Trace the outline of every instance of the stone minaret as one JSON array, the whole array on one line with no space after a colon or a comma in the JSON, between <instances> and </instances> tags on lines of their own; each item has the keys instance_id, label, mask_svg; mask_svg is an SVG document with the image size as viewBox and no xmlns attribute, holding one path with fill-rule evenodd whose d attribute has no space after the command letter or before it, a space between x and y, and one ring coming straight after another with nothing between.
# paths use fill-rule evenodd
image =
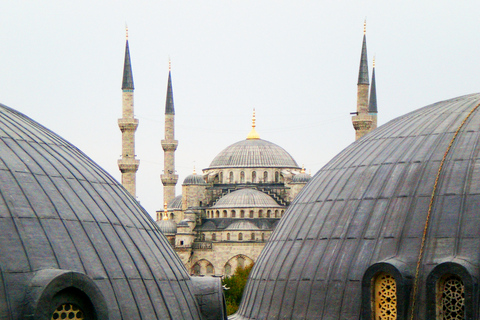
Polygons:
<instances>
[{"instance_id":1,"label":"stone minaret","mask_svg":"<svg viewBox=\"0 0 480 320\"><path fill-rule=\"evenodd\" d=\"M367 59L366 36L366 24L365 22L361 57L360 64L358 81L357 86L357 110L356 115L352 117L352 121L354 128L356 132L356 141L372 130L372 126L373 120L368 111L368 94L369 86L368 63Z\"/></svg>"},{"instance_id":2,"label":"stone minaret","mask_svg":"<svg viewBox=\"0 0 480 320\"><path fill-rule=\"evenodd\" d=\"M169 61L169 70L167 90L165 109L165 139L160 142L164 151L164 172L161 176L162 183L164 187L163 201L168 203L175 198L175 187L178 180L178 176L175 172L175 163L174 154L179 142L174 139L174 117L175 115L173 97L173 93L171 77L171 64Z\"/></svg>"},{"instance_id":3,"label":"stone minaret","mask_svg":"<svg viewBox=\"0 0 480 320\"><path fill-rule=\"evenodd\" d=\"M377 107L376 89L375 76L375 56L373 60L373 65L372 78L370 90L369 107L368 111L370 116L372 117L372 123L371 130L373 130L377 128L377 112L378 114Z\"/></svg>"},{"instance_id":4,"label":"stone minaret","mask_svg":"<svg viewBox=\"0 0 480 320\"><path fill-rule=\"evenodd\" d=\"M135 159L135 132L138 126L138 119L134 119L134 104L133 95L134 87L132 71L130 57L128 39L128 28L126 31L126 43L124 67L122 87L122 118L117 121L122 134L122 158L117 162L122 175L122 184L130 193L134 197L136 197L136 175L139 165L139 160Z\"/></svg>"}]
</instances>

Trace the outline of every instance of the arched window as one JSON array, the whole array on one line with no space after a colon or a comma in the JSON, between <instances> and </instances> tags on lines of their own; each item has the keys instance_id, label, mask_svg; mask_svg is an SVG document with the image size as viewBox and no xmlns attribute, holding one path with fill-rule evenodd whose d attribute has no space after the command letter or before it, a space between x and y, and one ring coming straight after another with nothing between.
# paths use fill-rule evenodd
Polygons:
<instances>
[{"instance_id":1,"label":"arched window","mask_svg":"<svg viewBox=\"0 0 480 320\"><path fill-rule=\"evenodd\" d=\"M236 217L236 212L237 211L233 210L231 212L231 217L234 218Z\"/></svg>"},{"instance_id":2,"label":"arched window","mask_svg":"<svg viewBox=\"0 0 480 320\"><path fill-rule=\"evenodd\" d=\"M213 265L209 264L208 264L206 268L206 273L209 274L213 274L214 272Z\"/></svg>"},{"instance_id":3,"label":"arched window","mask_svg":"<svg viewBox=\"0 0 480 320\"><path fill-rule=\"evenodd\" d=\"M237 267L244 268L245 263L245 259L244 258L240 256L240 257L237 258Z\"/></svg>"},{"instance_id":4,"label":"arched window","mask_svg":"<svg viewBox=\"0 0 480 320\"><path fill-rule=\"evenodd\" d=\"M216 241L216 234L214 233L212 233L212 241Z\"/></svg>"},{"instance_id":5,"label":"arched window","mask_svg":"<svg viewBox=\"0 0 480 320\"><path fill-rule=\"evenodd\" d=\"M269 218L270 218L271 212L271 210L267 210L266 217Z\"/></svg>"},{"instance_id":6,"label":"arched window","mask_svg":"<svg viewBox=\"0 0 480 320\"><path fill-rule=\"evenodd\" d=\"M268 173L266 170L263 175L263 179L265 183L268 181Z\"/></svg>"},{"instance_id":7,"label":"arched window","mask_svg":"<svg viewBox=\"0 0 480 320\"><path fill-rule=\"evenodd\" d=\"M231 268L230 264L226 264L225 267L225 275L228 276L231 274Z\"/></svg>"},{"instance_id":8,"label":"arched window","mask_svg":"<svg viewBox=\"0 0 480 320\"><path fill-rule=\"evenodd\" d=\"M227 233L227 239L229 242L230 238L230 233Z\"/></svg>"},{"instance_id":9,"label":"arched window","mask_svg":"<svg viewBox=\"0 0 480 320\"><path fill-rule=\"evenodd\" d=\"M219 211L217 209L216 214L216 218L219 218Z\"/></svg>"},{"instance_id":10,"label":"arched window","mask_svg":"<svg viewBox=\"0 0 480 320\"><path fill-rule=\"evenodd\" d=\"M285 210L281 210L281 214L280 217L283 217L284 211Z\"/></svg>"},{"instance_id":11,"label":"arched window","mask_svg":"<svg viewBox=\"0 0 480 320\"><path fill-rule=\"evenodd\" d=\"M254 170L252 173L252 183L256 183L256 173Z\"/></svg>"},{"instance_id":12,"label":"arched window","mask_svg":"<svg viewBox=\"0 0 480 320\"><path fill-rule=\"evenodd\" d=\"M201 241L205 241L205 234L201 234Z\"/></svg>"},{"instance_id":13,"label":"arched window","mask_svg":"<svg viewBox=\"0 0 480 320\"><path fill-rule=\"evenodd\" d=\"M397 291L395 278L389 274L384 272L380 272L375 279L374 287L372 294L374 302L374 319L383 320L397 319Z\"/></svg>"},{"instance_id":14,"label":"arched window","mask_svg":"<svg viewBox=\"0 0 480 320\"><path fill-rule=\"evenodd\" d=\"M242 172L240 172L240 183L244 183L245 181L245 174L242 170Z\"/></svg>"},{"instance_id":15,"label":"arched window","mask_svg":"<svg viewBox=\"0 0 480 320\"><path fill-rule=\"evenodd\" d=\"M254 211L252 210L250 210L249 215L250 218L253 218L254 216Z\"/></svg>"},{"instance_id":16,"label":"arched window","mask_svg":"<svg viewBox=\"0 0 480 320\"><path fill-rule=\"evenodd\" d=\"M225 210L223 210L223 217L226 218L227 216L227 211Z\"/></svg>"},{"instance_id":17,"label":"arched window","mask_svg":"<svg viewBox=\"0 0 480 320\"><path fill-rule=\"evenodd\" d=\"M234 176L233 172L230 172L229 175L229 181L230 183L234 183Z\"/></svg>"},{"instance_id":18,"label":"arched window","mask_svg":"<svg viewBox=\"0 0 480 320\"><path fill-rule=\"evenodd\" d=\"M220 172L219 177L219 183L223 183L223 172Z\"/></svg>"},{"instance_id":19,"label":"arched window","mask_svg":"<svg viewBox=\"0 0 480 320\"><path fill-rule=\"evenodd\" d=\"M277 172L275 172L275 182L278 183L279 181L279 173Z\"/></svg>"},{"instance_id":20,"label":"arched window","mask_svg":"<svg viewBox=\"0 0 480 320\"><path fill-rule=\"evenodd\" d=\"M277 210L275 210L275 217L278 218L279 216L279 211Z\"/></svg>"},{"instance_id":21,"label":"arched window","mask_svg":"<svg viewBox=\"0 0 480 320\"><path fill-rule=\"evenodd\" d=\"M260 217L258 218L262 218L263 216L263 210L259 210L258 216Z\"/></svg>"},{"instance_id":22,"label":"arched window","mask_svg":"<svg viewBox=\"0 0 480 320\"><path fill-rule=\"evenodd\" d=\"M254 241L255 241L255 234L253 233L251 233L251 240Z\"/></svg>"},{"instance_id":23,"label":"arched window","mask_svg":"<svg viewBox=\"0 0 480 320\"><path fill-rule=\"evenodd\" d=\"M264 242L265 240L265 235L263 232L261 235L261 241Z\"/></svg>"},{"instance_id":24,"label":"arched window","mask_svg":"<svg viewBox=\"0 0 480 320\"><path fill-rule=\"evenodd\" d=\"M195 264L192 270L193 271L193 275L200 275L200 266L197 262L197 264Z\"/></svg>"},{"instance_id":25,"label":"arched window","mask_svg":"<svg viewBox=\"0 0 480 320\"><path fill-rule=\"evenodd\" d=\"M465 319L465 288L462 279L456 275L446 275L438 281L437 290L437 319L454 320L461 320Z\"/></svg>"},{"instance_id":26,"label":"arched window","mask_svg":"<svg viewBox=\"0 0 480 320\"><path fill-rule=\"evenodd\" d=\"M243 234L241 233L238 234L238 238L239 242L241 240L243 240Z\"/></svg>"},{"instance_id":27,"label":"arched window","mask_svg":"<svg viewBox=\"0 0 480 320\"><path fill-rule=\"evenodd\" d=\"M240 212L240 217L243 218L245 217L245 212L246 211L242 210Z\"/></svg>"}]
</instances>

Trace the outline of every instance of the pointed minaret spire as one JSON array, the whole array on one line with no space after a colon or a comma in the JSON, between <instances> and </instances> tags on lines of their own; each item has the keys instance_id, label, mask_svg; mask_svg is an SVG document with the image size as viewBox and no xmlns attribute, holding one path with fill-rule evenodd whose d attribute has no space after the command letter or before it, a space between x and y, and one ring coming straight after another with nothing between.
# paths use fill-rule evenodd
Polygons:
<instances>
[{"instance_id":1,"label":"pointed minaret spire","mask_svg":"<svg viewBox=\"0 0 480 320\"><path fill-rule=\"evenodd\" d=\"M122 90L134 90L134 86L132 70L131 63L129 48L128 35L128 26L126 29L126 45L125 52L124 69L123 73Z\"/></svg>"},{"instance_id":2,"label":"pointed minaret spire","mask_svg":"<svg viewBox=\"0 0 480 320\"><path fill-rule=\"evenodd\" d=\"M175 151L178 145L178 141L174 138L174 121L175 115L173 97L173 93L171 77L171 63L169 59L169 68L166 99L165 110L165 138L160 142L164 151L164 172L161 176L161 180L164 187L163 196L164 201L168 203L175 198L175 187L178 180L178 176L175 172Z\"/></svg>"},{"instance_id":3,"label":"pointed minaret spire","mask_svg":"<svg viewBox=\"0 0 480 320\"><path fill-rule=\"evenodd\" d=\"M361 55L360 63L358 80L357 85L357 110L356 115L352 117L352 123L356 132L356 141L372 130L372 117L368 113L368 95L369 87L368 64L367 56L366 33L366 19L364 22L364 31Z\"/></svg>"},{"instance_id":4,"label":"pointed minaret spire","mask_svg":"<svg viewBox=\"0 0 480 320\"><path fill-rule=\"evenodd\" d=\"M247 137L247 140L260 139L259 135L256 131L255 129L256 125L255 109L253 109L252 124L252 128L250 132Z\"/></svg>"},{"instance_id":5,"label":"pointed minaret spire","mask_svg":"<svg viewBox=\"0 0 480 320\"><path fill-rule=\"evenodd\" d=\"M378 114L377 105L376 87L375 72L375 56L373 60L372 76L372 80L370 90L369 104L369 108L368 110L369 114L372 118L373 122L371 128L372 130L377 128L377 112Z\"/></svg>"},{"instance_id":6,"label":"pointed minaret spire","mask_svg":"<svg viewBox=\"0 0 480 320\"><path fill-rule=\"evenodd\" d=\"M122 184L133 197L136 197L136 175L139 165L139 160L135 159L135 132L138 126L138 119L134 119L134 107L133 92L134 90L133 79L128 40L128 27L126 30L126 44L124 68L122 87L122 118L117 121L122 134L122 158L118 160L118 165L122 175L121 179Z\"/></svg>"}]
</instances>

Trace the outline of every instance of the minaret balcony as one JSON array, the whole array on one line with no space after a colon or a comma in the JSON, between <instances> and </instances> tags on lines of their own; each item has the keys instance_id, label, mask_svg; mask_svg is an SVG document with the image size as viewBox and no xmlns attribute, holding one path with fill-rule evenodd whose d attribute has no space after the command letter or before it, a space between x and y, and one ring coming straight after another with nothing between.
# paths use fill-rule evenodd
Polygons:
<instances>
[{"instance_id":1,"label":"minaret balcony","mask_svg":"<svg viewBox=\"0 0 480 320\"><path fill-rule=\"evenodd\" d=\"M357 116L353 116L352 119L352 123L355 130L368 130L372 127L373 121L373 117L367 114L360 114Z\"/></svg>"},{"instance_id":2,"label":"minaret balcony","mask_svg":"<svg viewBox=\"0 0 480 320\"><path fill-rule=\"evenodd\" d=\"M119 168L122 173L132 172L136 172L138 170L140 162L139 160L132 158L125 158L117 160Z\"/></svg>"},{"instance_id":3,"label":"minaret balcony","mask_svg":"<svg viewBox=\"0 0 480 320\"><path fill-rule=\"evenodd\" d=\"M178 145L178 140L161 140L161 144L164 151L175 151Z\"/></svg>"},{"instance_id":4,"label":"minaret balcony","mask_svg":"<svg viewBox=\"0 0 480 320\"><path fill-rule=\"evenodd\" d=\"M119 127L122 132L127 131L134 131L137 129L139 122L139 120L134 118L120 118L122 119L118 119L118 123Z\"/></svg>"},{"instance_id":5,"label":"minaret balcony","mask_svg":"<svg viewBox=\"0 0 480 320\"><path fill-rule=\"evenodd\" d=\"M176 184L178 180L178 175L176 174L162 174L161 177L162 184L165 186L172 185L176 185Z\"/></svg>"}]
</instances>

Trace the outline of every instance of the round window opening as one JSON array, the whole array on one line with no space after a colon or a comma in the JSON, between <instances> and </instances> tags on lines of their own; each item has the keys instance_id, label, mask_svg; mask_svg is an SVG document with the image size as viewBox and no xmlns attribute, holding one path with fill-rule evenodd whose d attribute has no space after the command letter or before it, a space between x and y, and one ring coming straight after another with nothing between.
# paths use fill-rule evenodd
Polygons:
<instances>
[{"instance_id":1,"label":"round window opening","mask_svg":"<svg viewBox=\"0 0 480 320\"><path fill-rule=\"evenodd\" d=\"M70 303L66 303L61 305L56 308L52 315L51 320L64 319L84 320L84 313L77 305Z\"/></svg>"}]
</instances>

